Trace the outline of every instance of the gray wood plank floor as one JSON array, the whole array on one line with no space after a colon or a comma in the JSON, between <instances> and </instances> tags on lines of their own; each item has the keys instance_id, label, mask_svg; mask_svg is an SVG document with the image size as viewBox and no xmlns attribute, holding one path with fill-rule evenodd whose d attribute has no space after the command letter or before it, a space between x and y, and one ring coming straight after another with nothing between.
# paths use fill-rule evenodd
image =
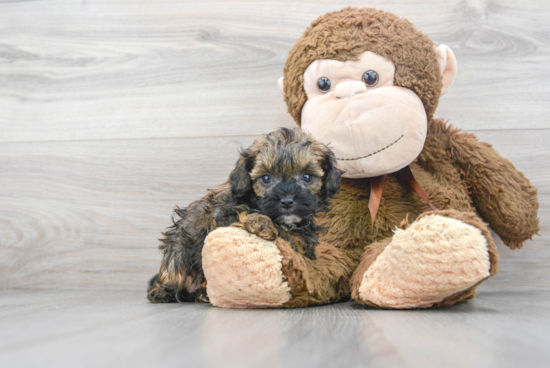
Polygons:
<instances>
[{"instance_id":1,"label":"gray wood plank floor","mask_svg":"<svg viewBox=\"0 0 550 368\"><path fill-rule=\"evenodd\" d=\"M0 291L0 367L221 367L228 368L267 367L350 367L420 367L481 367L485 368L522 367L547 367L550 356L550 291L527 291L521 286L507 291L495 290L488 284L475 300L448 308L423 311L389 311L364 308L352 302L321 307L287 310L226 310L203 304L152 305L145 300L143 291L53 290L46 291L10 290Z\"/></svg>"},{"instance_id":2,"label":"gray wood plank floor","mask_svg":"<svg viewBox=\"0 0 550 368\"><path fill-rule=\"evenodd\" d=\"M403 311L369 309L352 302L311 308L282 310L227 310L203 304L149 304L145 298L145 290L6 290L0 291L0 367L140 367L163 366L244 368L249 367L423 367L484 367L547 367L550 356L550 246L534 241L529 248L518 253L498 244L502 258L500 274L480 286L478 298L449 308Z\"/></svg>"}]
</instances>

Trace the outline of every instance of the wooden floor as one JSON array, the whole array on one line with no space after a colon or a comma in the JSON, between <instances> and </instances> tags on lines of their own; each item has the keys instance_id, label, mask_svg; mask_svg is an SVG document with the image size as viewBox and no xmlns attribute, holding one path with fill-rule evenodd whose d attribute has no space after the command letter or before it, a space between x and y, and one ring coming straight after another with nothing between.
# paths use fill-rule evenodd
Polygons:
<instances>
[{"instance_id":1,"label":"wooden floor","mask_svg":"<svg viewBox=\"0 0 550 368\"><path fill-rule=\"evenodd\" d=\"M496 368L511 367L547 367L550 360L550 291L528 292L519 288L514 291L505 291L484 287L479 297L473 301L449 308L424 311L393 311L366 309L352 302L328 306L289 310L226 310L203 304L152 305L147 302L140 291L90 291L80 290L32 291L16 290L0 291L0 367L222 367L227 368L288 367L420 367L470 367Z\"/></svg>"},{"instance_id":2,"label":"wooden floor","mask_svg":"<svg viewBox=\"0 0 550 368\"><path fill-rule=\"evenodd\" d=\"M550 246L535 242L522 253L510 251L499 243L499 250L503 257L500 274L481 285L479 297L466 303L440 309L403 311L369 309L350 302L327 306L284 310L227 310L203 304L151 304L145 300L145 290L0 290L0 367L221 367L225 368L288 367L316 368L332 367L377 367L462 368L547 367L550 357Z\"/></svg>"}]
</instances>

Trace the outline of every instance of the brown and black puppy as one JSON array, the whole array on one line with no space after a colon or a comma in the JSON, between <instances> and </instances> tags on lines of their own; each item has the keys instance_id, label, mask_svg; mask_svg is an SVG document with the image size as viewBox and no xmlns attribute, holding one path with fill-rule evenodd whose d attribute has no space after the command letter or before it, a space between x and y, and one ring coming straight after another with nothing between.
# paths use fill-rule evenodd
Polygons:
<instances>
[{"instance_id":1,"label":"brown and black puppy","mask_svg":"<svg viewBox=\"0 0 550 368\"><path fill-rule=\"evenodd\" d=\"M313 223L315 212L327 210L328 199L339 191L341 171L336 168L336 160L332 152L325 146L300 129L289 129L283 128L259 138L247 149L243 150L235 168L230 175L228 182L211 191L202 199L192 203L186 208L174 210L178 218L166 232L159 248L164 254L159 273L151 280L147 296L151 302L206 301L206 282L202 267L201 253L206 236L216 228L226 226L237 226L270 241L280 237L289 242L296 251L314 260L315 256L314 247L318 241L317 232L321 229Z\"/></svg>"}]
</instances>

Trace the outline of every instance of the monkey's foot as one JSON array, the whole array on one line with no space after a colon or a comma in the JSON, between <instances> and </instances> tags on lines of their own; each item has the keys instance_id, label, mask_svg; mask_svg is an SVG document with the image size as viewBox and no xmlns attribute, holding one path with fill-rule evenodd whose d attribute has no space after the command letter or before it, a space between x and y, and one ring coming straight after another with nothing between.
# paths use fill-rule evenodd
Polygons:
<instances>
[{"instance_id":1,"label":"monkey's foot","mask_svg":"<svg viewBox=\"0 0 550 368\"><path fill-rule=\"evenodd\" d=\"M207 283L207 295L211 304L221 307L232 308L255 308L282 307L291 297L289 284L284 280L282 269L282 255L274 242L262 239L242 229L235 227L224 227L217 229L209 234L205 240L202 255L202 264Z\"/></svg>"},{"instance_id":2,"label":"monkey's foot","mask_svg":"<svg viewBox=\"0 0 550 368\"><path fill-rule=\"evenodd\" d=\"M352 279L352 295L355 300L363 304L379 307L401 309L449 305L476 297L476 285L496 273L496 264L498 257L495 245L485 224L474 214L455 211L435 211L424 214L411 224L405 223L402 229L397 229L393 237L383 242L373 244L368 247Z\"/></svg>"}]
</instances>

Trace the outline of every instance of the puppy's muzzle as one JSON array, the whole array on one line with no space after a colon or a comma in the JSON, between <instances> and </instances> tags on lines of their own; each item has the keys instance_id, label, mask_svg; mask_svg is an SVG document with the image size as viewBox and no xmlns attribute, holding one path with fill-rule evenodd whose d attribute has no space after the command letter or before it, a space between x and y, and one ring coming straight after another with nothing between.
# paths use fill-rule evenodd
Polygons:
<instances>
[{"instance_id":1,"label":"puppy's muzzle","mask_svg":"<svg viewBox=\"0 0 550 368\"><path fill-rule=\"evenodd\" d=\"M293 178L289 181L284 181L277 184L262 197L259 203L259 206L263 214L268 216L277 223L289 225L300 223L306 218L311 217L315 212L317 208L317 197L308 190L299 186Z\"/></svg>"},{"instance_id":2,"label":"puppy's muzzle","mask_svg":"<svg viewBox=\"0 0 550 368\"><path fill-rule=\"evenodd\" d=\"M280 200L281 205L286 209L290 209L293 207L294 203L294 198L290 197L285 197Z\"/></svg>"},{"instance_id":3,"label":"puppy's muzzle","mask_svg":"<svg viewBox=\"0 0 550 368\"><path fill-rule=\"evenodd\" d=\"M295 205L296 197L302 190L302 189L297 183L293 182L282 182L278 184L273 188L273 193L280 198L280 205L285 209L291 209Z\"/></svg>"}]
</instances>

